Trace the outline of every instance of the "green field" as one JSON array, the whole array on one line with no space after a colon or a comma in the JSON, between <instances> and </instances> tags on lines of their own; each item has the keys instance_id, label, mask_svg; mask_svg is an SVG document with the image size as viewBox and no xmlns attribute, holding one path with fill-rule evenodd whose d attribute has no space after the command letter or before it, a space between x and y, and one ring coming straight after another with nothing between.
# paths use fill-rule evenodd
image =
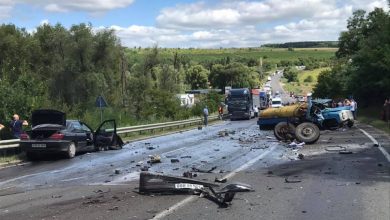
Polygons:
<instances>
[{"instance_id":1,"label":"green field","mask_svg":"<svg viewBox=\"0 0 390 220\"><path fill-rule=\"evenodd\" d=\"M327 68L320 68L312 70L298 72L298 82L293 82L287 83L287 82L284 78L282 81L284 85L284 89L288 91L293 92L296 94L301 95L305 95L310 92L313 92L313 89L317 83L317 79L320 72L327 70L329 70L329 68L325 67ZM304 82L304 81L308 76L312 76L313 81L311 82Z\"/></svg>"},{"instance_id":2,"label":"green field","mask_svg":"<svg viewBox=\"0 0 390 220\"><path fill-rule=\"evenodd\" d=\"M173 57L176 52L180 55L184 55L188 57L191 61L198 62L208 61L219 60L223 58L229 57L234 60L252 59L258 59L263 58L264 62L278 63L282 60L295 61L299 58L307 58L312 57L318 59L328 59L334 56L334 55L338 48L304 48L294 49L294 51L288 51L288 49L280 48L248 48L226 49L176 49L162 48L158 50L162 57L167 58ZM135 55L143 56L148 53L150 49L129 49L128 53Z\"/></svg>"}]
</instances>

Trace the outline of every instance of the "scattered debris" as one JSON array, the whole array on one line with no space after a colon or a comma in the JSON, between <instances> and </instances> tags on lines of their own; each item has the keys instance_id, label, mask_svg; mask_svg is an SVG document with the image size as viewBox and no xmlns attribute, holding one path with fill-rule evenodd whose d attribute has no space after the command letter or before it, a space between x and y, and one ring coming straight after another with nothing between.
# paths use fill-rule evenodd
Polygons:
<instances>
[{"instance_id":1,"label":"scattered debris","mask_svg":"<svg viewBox=\"0 0 390 220\"><path fill-rule=\"evenodd\" d=\"M226 159L226 156L223 156L222 159Z\"/></svg>"},{"instance_id":2,"label":"scattered debris","mask_svg":"<svg viewBox=\"0 0 390 220\"><path fill-rule=\"evenodd\" d=\"M304 155L300 153L298 156L299 159L302 160L304 159Z\"/></svg>"},{"instance_id":3,"label":"scattered debris","mask_svg":"<svg viewBox=\"0 0 390 220\"><path fill-rule=\"evenodd\" d=\"M273 171L268 171L267 174L272 175L273 173Z\"/></svg>"},{"instance_id":4,"label":"scattered debris","mask_svg":"<svg viewBox=\"0 0 390 220\"><path fill-rule=\"evenodd\" d=\"M302 180L294 179L289 179L287 176L285 179L285 183L297 183L302 182Z\"/></svg>"},{"instance_id":5,"label":"scattered debris","mask_svg":"<svg viewBox=\"0 0 390 220\"><path fill-rule=\"evenodd\" d=\"M220 149L214 149L214 151L220 151Z\"/></svg>"},{"instance_id":6,"label":"scattered debris","mask_svg":"<svg viewBox=\"0 0 390 220\"><path fill-rule=\"evenodd\" d=\"M266 136L266 139L275 139L275 138L270 136Z\"/></svg>"},{"instance_id":7,"label":"scattered debris","mask_svg":"<svg viewBox=\"0 0 390 220\"><path fill-rule=\"evenodd\" d=\"M253 191L252 187L248 185L244 184L229 184L225 186L219 190L215 190L214 187L219 187L219 185L209 182L180 177L147 173L145 172L141 172L139 180L139 192L144 194L161 193L181 193L185 192L195 194L212 201L219 205L220 208L227 208L231 203L234 198L235 194L239 192L246 192Z\"/></svg>"},{"instance_id":8,"label":"scattered debris","mask_svg":"<svg viewBox=\"0 0 390 220\"><path fill-rule=\"evenodd\" d=\"M152 146L148 146L147 148L148 150L152 150L156 149L156 148Z\"/></svg>"},{"instance_id":9,"label":"scattered debris","mask_svg":"<svg viewBox=\"0 0 390 220\"><path fill-rule=\"evenodd\" d=\"M222 183L226 183L227 181L227 179L225 178L218 178L216 177L214 182Z\"/></svg>"},{"instance_id":10,"label":"scattered debris","mask_svg":"<svg viewBox=\"0 0 390 220\"><path fill-rule=\"evenodd\" d=\"M196 173L192 173L192 172L187 171L183 173L183 177L190 178L197 177L197 174Z\"/></svg>"},{"instance_id":11,"label":"scattered debris","mask_svg":"<svg viewBox=\"0 0 390 220\"><path fill-rule=\"evenodd\" d=\"M148 171L149 169L149 167L147 166L143 166L142 168L141 166L141 171Z\"/></svg>"},{"instance_id":12,"label":"scattered debris","mask_svg":"<svg viewBox=\"0 0 390 220\"><path fill-rule=\"evenodd\" d=\"M339 154L351 154L354 152L345 150L343 151L339 151Z\"/></svg>"},{"instance_id":13,"label":"scattered debris","mask_svg":"<svg viewBox=\"0 0 390 220\"><path fill-rule=\"evenodd\" d=\"M362 183L358 182L355 182L356 185L360 185Z\"/></svg>"},{"instance_id":14,"label":"scattered debris","mask_svg":"<svg viewBox=\"0 0 390 220\"><path fill-rule=\"evenodd\" d=\"M378 167L382 167L384 165L382 163L378 163L377 165Z\"/></svg>"},{"instance_id":15,"label":"scattered debris","mask_svg":"<svg viewBox=\"0 0 390 220\"><path fill-rule=\"evenodd\" d=\"M329 146L324 149L329 152L333 152L346 151L346 147L340 146Z\"/></svg>"},{"instance_id":16,"label":"scattered debris","mask_svg":"<svg viewBox=\"0 0 390 220\"><path fill-rule=\"evenodd\" d=\"M50 197L55 198L61 198L63 196L61 195L53 195Z\"/></svg>"},{"instance_id":17,"label":"scattered debris","mask_svg":"<svg viewBox=\"0 0 390 220\"><path fill-rule=\"evenodd\" d=\"M151 155L150 158L151 159L147 162L152 164L155 163L161 163L161 157L158 155Z\"/></svg>"},{"instance_id":18,"label":"scattered debris","mask_svg":"<svg viewBox=\"0 0 390 220\"><path fill-rule=\"evenodd\" d=\"M171 159L171 163L176 163L180 162L179 159Z\"/></svg>"},{"instance_id":19,"label":"scattered debris","mask_svg":"<svg viewBox=\"0 0 390 220\"><path fill-rule=\"evenodd\" d=\"M294 142L292 142L287 146L294 148L299 148L303 147L305 143L304 142L298 143L297 143L293 141Z\"/></svg>"},{"instance_id":20,"label":"scattered debris","mask_svg":"<svg viewBox=\"0 0 390 220\"><path fill-rule=\"evenodd\" d=\"M109 209L108 210L112 211L119 210L119 207L117 206L115 206Z\"/></svg>"},{"instance_id":21,"label":"scattered debris","mask_svg":"<svg viewBox=\"0 0 390 220\"><path fill-rule=\"evenodd\" d=\"M171 170L179 170L179 168L174 168Z\"/></svg>"},{"instance_id":22,"label":"scattered debris","mask_svg":"<svg viewBox=\"0 0 390 220\"><path fill-rule=\"evenodd\" d=\"M121 172L121 170L117 169L115 169L114 173L116 174L120 174Z\"/></svg>"},{"instance_id":23,"label":"scattered debris","mask_svg":"<svg viewBox=\"0 0 390 220\"><path fill-rule=\"evenodd\" d=\"M198 130L202 130L203 127L202 126L198 126Z\"/></svg>"},{"instance_id":24,"label":"scattered debris","mask_svg":"<svg viewBox=\"0 0 390 220\"><path fill-rule=\"evenodd\" d=\"M208 170L199 169L199 168L192 167L192 169L194 172L205 173L213 173L211 172L217 168L217 166L215 166L210 169Z\"/></svg>"},{"instance_id":25,"label":"scattered debris","mask_svg":"<svg viewBox=\"0 0 390 220\"><path fill-rule=\"evenodd\" d=\"M190 156L186 155L188 156L184 156L180 157L183 159L186 158L191 158L191 156Z\"/></svg>"}]
</instances>

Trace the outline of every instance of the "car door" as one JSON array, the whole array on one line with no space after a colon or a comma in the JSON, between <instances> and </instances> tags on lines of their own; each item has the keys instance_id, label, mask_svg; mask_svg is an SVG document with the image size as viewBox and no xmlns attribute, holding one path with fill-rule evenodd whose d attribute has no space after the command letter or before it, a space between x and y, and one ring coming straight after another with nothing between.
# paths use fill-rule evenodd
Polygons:
<instances>
[{"instance_id":1,"label":"car door","mask_svg":"<svg viewBox=\"0 0 390 220\"><path fill-rule=\"evenodd\" d=\"M95 133L95 137L94 139L96 148L97 147L102 146L107 147L111 146L113 143L115 139L116 135L116 124L115 120L106 120L99 126Z\"/></svg>"},{"instance_id":2,"label":"car door","mask_svg":"<svg viewBox=\"0 0 390 220\"><path fill-rule=\"evenodd\" d=\"M87 148L87 143L89 138L86 133L86 132L83 128L82 124L78 121L73 121L72 124L72 128L71 132L73 133L74 138L73 138L77 145L78 150L85 150L86 146Z\"/></svg>"}]
</instances>

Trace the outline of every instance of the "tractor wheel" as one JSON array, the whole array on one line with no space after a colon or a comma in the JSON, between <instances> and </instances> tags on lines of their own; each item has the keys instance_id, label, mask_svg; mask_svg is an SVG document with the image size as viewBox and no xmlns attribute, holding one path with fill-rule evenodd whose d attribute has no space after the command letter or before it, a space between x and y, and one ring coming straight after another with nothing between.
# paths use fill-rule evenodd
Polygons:
<instances>
[{"instance_id":1,"label":"tractor wheel","mask_svg":"<svg viewBox=\"0 0 390 220\"><path fill-rule=\"evenodd\" d=\"M277 124L274 129L274 133L275 137L279 140L293 140L295 137L295 127L293 124L285 122L281 122Z\"/></svg>"},{"instance_id":2,"label":"tractor wheel","mask_svg":"<svg viewBox=\"0 0 390 220\"><path fill-rule=\"evenodd\" d=\"M295 134L295 135L298 141L304 142L307 144L312 144L316 142L319 139L320 135L320 131L317 125L314 124L309 122L305 122L300 124L296 127Z\"/></svg>"}]
</instances>

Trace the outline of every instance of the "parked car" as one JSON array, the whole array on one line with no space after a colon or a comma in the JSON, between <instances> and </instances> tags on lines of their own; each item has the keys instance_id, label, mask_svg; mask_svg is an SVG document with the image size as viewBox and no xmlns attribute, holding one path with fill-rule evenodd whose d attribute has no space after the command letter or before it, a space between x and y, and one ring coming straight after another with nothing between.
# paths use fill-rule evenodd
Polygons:
<instances>
[{"instance_id":1,"label":"parked car","mask_svg":"<svg viewBox=\"0 0 390 220\"><path fill-rule=\"evenodd\" d=\"M32 130L21 135L20 148L25 152L28 159L36 159L41 157L42 155L51 153L62 154L69 158L73 158L78 152L87 151L99 151L105 149L118 149L122 148L123 142L116 132L116 124L115 120L108 120L103 122L95 132L94 130L84 122L77 120L66 120L66 114L59 111L47 109L33 111L31 119L32 125Z\"/></svg>"}]
</instances>

